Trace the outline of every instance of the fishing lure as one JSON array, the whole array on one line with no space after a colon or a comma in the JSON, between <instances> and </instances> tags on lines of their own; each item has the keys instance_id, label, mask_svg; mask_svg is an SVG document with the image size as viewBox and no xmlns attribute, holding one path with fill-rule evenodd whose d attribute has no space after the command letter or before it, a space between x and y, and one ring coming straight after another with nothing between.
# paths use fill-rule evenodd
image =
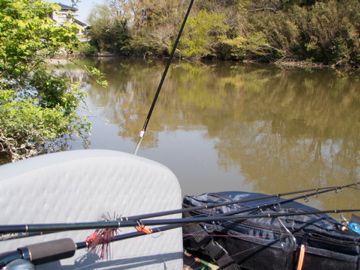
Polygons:
<instances>
[{"instance_id":1,"label":"fishing lure","mask_svg":"<svg viewBox=\"0 0 360 270\"><path fill-rule=\"evenodd\" d=\"M91 235L86 238L87 247L93 255L98 255L101 260L105 259L107 260L111 259L110 248L110 243L114 241L116 235L117 236L120 232L121 231L117 228L109 228L107 229L98 229ZM105 217L107 216L103 215L102 216L105 222L108 222L110 219L110 217Z\"/></svg>"}]
</instances>

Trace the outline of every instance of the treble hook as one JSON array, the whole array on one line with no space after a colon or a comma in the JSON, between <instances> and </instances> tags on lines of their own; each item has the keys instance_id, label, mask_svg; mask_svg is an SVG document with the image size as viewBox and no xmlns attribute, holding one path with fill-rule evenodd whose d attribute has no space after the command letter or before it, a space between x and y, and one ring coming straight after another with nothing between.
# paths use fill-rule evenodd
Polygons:
<instances>
[{"instance_id":1,"label":"treble hook","mask_svg":"<svg viewBox=\"0 0 360 270\"><path fill-rule=\"evenodd\" d=\"M283 223L280 219L279 216L277 219L282 227L284 228L286 232L285 233L281 233L280 240L280 244L285 250L286 251L295 251L297 248L296 238L294 236L290 231ZM285 246L285 240L286 238L290 238L290 246L288 247Z\"/></svg>"}]
</instances>

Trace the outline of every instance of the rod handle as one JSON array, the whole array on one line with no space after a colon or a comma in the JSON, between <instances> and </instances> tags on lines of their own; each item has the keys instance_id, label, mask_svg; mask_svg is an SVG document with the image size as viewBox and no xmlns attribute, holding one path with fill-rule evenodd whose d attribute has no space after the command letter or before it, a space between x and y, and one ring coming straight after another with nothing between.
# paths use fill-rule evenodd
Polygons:
<instances>
[{"instance_id":1,"label":"rod handle","mask_svg":"<svg viewBox=\"0 0 360 270\"><path fill-rule=\"evenodd\" d=\"M76 246L73 240L69 238L62 239L56 240L36 244L28 245L22 248L19 248L18 251L22 253L23 258L30 261L36 265L59 260L67 258L74 256L76 250Z\"/></svg>"}]
</instances>

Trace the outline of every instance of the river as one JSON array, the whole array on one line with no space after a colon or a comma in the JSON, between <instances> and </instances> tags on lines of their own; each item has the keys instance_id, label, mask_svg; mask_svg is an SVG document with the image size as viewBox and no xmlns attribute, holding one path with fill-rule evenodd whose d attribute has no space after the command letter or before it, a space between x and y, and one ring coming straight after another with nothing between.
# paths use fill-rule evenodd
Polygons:
<instances>
[{"instance_id":1,"label":"river","mask_svg":"<svg viewBox=\"0 0 360 270\"><path fill-rule=\"evenodd\" d=\"M281 67L269 64L246 64L231 62L190 63L184 61L173 63L164 84L138 155L160 162L170 168L178 178L184 194L192 195L207 192L242 190L271 194L320 187L344 185L360 181L360 73L356 71L315 68ZM100 60L86 59L86 64L95 66L105 73L109 84L107 89L102 88L70 64L67 72L76 80L81 80L84 91L88 93L87 105L90 112L86 112L93 126L90 144L86 148L116 150L133 153L146 117L165 66L166 61L135 59L105 58ZM309 199L309 205L322 209L360 208L360 191L347 189L338 194L334 192ZM80 149L84 147L80 140L69 142L70 149Z\"/></svg>"}]
</instances>

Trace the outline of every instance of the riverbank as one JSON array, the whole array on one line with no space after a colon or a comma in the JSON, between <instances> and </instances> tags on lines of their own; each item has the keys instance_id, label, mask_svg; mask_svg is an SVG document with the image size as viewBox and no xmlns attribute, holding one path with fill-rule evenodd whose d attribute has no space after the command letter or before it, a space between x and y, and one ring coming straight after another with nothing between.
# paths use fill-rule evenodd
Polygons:
<instances>
[{"instance_id":1,"label":"riverbank","mask_svg":"<svg viewBox=\"0 0 360 270\"><path fill-rule=\"evenodd\" d=\"M359 65L329 65L324 63L316 62L300 61L289 59L282 60L271 62L263 62L252 60L244 60L240 61L228 60L222 60L215 57L209 58L184 57L183 57L177 59L178 60L185 60L190 62L209 61L213 62L218 61L224 62L247 63L253 64L254 63L259 63L263 64L265 63L270 64L274 64L278 66L287 67L315 68L323 68L344 69L359 69ZM115 57L130 59L132 58L137 59L141 58L146 59L168 59L168 56L137 56L139 55L124 56L111 53L98 53L88 56L78 55L78 57L93 58L117 58Z\"/></svg>"},{"instance_id":2,"label":"riverbank","mask_svg":"<svg viewBox=\"0 0 360 270\"><path fill-rule=\"evenodd\" d=\"M360 67L357 65L352 66L348 65L329 65L322 63L315 63L303 61L288 61L284 60L286 61L277 61L273 63L280 66L299 67L308 68L306 67L315 68L325 68L344 69L342 68L351 69L357 69Z\"/></svg>"}]
</instances>

